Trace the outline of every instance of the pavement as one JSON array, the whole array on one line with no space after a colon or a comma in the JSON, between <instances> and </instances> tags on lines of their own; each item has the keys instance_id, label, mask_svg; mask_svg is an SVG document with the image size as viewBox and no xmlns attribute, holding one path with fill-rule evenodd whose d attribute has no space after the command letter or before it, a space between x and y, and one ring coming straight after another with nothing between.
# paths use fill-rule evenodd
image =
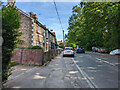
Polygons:
<instances>
[{"instance_id":1,"label":"pavement","mask_svg":"<svg viewBox=\"0 0 120 90\"><path fill-rule=\"evenodd\" d=\"M11 67L12 72L11 70L11 74L12 73L8 78L8 80L16 79L14 78L21 74L26 72L31 69L35 67L34 66L30 66L22 65L18 65Z\"/></svg>"},{"instance_id":2,"label":"pavement","mask_svg":"<svg viewBox=\"0 0 120 90\"><path fill-rule=\"evenodd\" d=\"M80 83L76 81L78 80L76 79L79 79L79 75L77 74L79 74L76 67L74 67L74 63L73 62L71 63L72 60L71 57L67 58L61 59L62 55L58 56L50 62L47 66L39 67L38 67L30 72L26 73L25 74L20 76L13 80L10 80L6 83L4 85L5 88L80 88Z\"/></svg>"}]
</instances>

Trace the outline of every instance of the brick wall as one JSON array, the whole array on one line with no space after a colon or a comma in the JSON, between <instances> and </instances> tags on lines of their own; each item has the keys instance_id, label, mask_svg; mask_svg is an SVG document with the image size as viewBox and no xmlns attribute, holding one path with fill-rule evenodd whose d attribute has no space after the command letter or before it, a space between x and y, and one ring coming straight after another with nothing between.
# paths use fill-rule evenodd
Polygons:
<instances>
[{"instance_id":1,"label":"brick wall","mask_svg":"<svg viewBox=\"0 0 120 90\"><path fill-rule=\"evenodd\" d=\"M22 63L32 65L42 65L42 50L23 50L22 59Z\"/></svg>"},{"instance_id":2,"label":"brick wall","mask_svg":"<svg viewBox=\"0 0 120 90\"><path fill-rule=\"evenodd\" d=\"M19 63L20 62L21 52L22 49L14 49L13 53L14 55L12 59L10 60L13 62L18 62Z\"/></svg>"},{"instance_id":3,"label":"brick wall","mask_svg":"<svg viewBox=\"0 0 120 90\"><path fill-rule=\"evenodd\" d=\"M34 49L29 50L23 49L14 49L13 54L14 52L14 55L12 59L11 58L11 62L17 62L21 64L28 65L41 65L49 61L51 61L51 59L52 59L59 54L60 54L60 51L55 49L50 50L47 52L42 52L42 50L34 50L36 49L32 50Z\"/></svg>"},{"instance_id":4,"label":"brick wall","mask_svg":"<svg viewBox=\"0 0 120 90\"><path fill-rule=\"evenodd\" d=\"M14 49L14 52L13 50L14 55L12 59L11 58L11 62L16 62L27 65L42 65L42 50L33 50L19 49Z\"/></svg>"}]
</instances>

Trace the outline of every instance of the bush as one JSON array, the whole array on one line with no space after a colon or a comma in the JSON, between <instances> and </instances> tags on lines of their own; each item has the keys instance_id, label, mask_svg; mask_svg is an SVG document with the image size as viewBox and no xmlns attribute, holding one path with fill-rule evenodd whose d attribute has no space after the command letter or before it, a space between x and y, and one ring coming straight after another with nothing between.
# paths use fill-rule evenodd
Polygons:
<instances>
[{"instance_id":1,"label":"bush","mask_svg":"<svg viewBox=\"0 0 120 90\"><path fill-rule=\"evenodd\" d=\"M42 47L40 46L34 46L30 47L25 48L27 49L42 49Z\"/></svg>"},{"instance_id":2,"label":"bush","mask_svg":"<svg viewBox=\"0 0 120 90\"><path fill-rule=\"evenodd\" d=\"M13 67L14 66L19 65L19 63L15 62L11 62L10 61L9 66Z\"/></svg>"}]
</instances>

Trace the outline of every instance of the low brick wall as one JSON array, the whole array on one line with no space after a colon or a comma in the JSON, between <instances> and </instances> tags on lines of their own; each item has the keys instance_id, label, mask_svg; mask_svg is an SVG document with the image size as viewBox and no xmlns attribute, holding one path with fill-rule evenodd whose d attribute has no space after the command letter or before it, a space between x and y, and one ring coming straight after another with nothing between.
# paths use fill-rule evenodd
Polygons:
<instances>
[{"instance_id":1,"label":"low brick wall","mask_svg":"<svg viewBox=\"0 0 120 90\"><path fill-rule=\"evenodd\" d=\"M11 62L17 62L21 64L28 65L42 65L47 62L49 61L59 54L59 50L53 49L54 50L50 50L47 52L43 52L42 50L38 50L34 49L33 51L33 49L29 50L23 49L14 49L13 54L14 52L14 55L12 59L11 58Z\"/></svg>"},{"instance_id":2,"label":"low brick wall","mask_svg":"<svg viewBox=\"0 0 120 90\"><path fill-rule=\"evenodd\" d=\"M11 62L17 62L21 64L30 65L42 65L42 52L43 54L42 50L33 50L19 49L14 49L14 52L13 50L14 55L12 59L11 58Z\"/></svg>"},{"instance_id":3,"label":"low brick wall","mask_svg":"<svg viewBox=\"0 0 120 90\"><path fill-rule=\"evenodd\" d=\"M21 52L22 49L14 49L13 53L14 55L12 59L10 60L13 62L18 62L19 63L20 62Z\"/></svg>"}]
</instances>

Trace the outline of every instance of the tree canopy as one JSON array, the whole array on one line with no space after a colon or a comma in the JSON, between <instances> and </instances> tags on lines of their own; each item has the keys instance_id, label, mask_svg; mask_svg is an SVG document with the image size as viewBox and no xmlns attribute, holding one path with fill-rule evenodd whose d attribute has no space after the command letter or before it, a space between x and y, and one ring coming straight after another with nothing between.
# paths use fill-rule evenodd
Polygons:
<instances>
[{"instance_id":1,"label":"tree canopy","mask_svg":"<svg viewBox=\"0 0 120 90\"><path fill-rule=\"evenodd\" d=\"M120 7L120 3L118 2L85 2L87 3L82 2L81 3L73 7L72 12L73 13L71 17L69 19L68 35L67 37L69 42L72 43L73 43L79 46L82 46L88 50L91 50L91 47L94 46L101 47L105 47L109 49L110 50L120 47L120 16L119 18L120 13L119 9Z\"/></svg>"}]
</instances>

